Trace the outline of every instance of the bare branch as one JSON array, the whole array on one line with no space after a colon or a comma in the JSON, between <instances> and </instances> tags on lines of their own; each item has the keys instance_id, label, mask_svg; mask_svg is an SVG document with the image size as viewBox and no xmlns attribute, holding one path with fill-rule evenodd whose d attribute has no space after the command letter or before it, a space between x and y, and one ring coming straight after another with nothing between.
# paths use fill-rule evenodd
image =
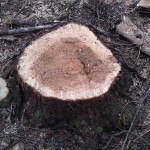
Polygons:
<instances>
[{"instance_id":1,"label":"bare branch","mask_svg":"<svg viewBox=\"0 0 150 150\"><path fill-rule=\"evenodd\" d=\"M128 139L130 133L132 129L138 114L139 114L140 111L146 98L147 98L148 93L150 92L150 88L149 88L146 93L141 102L139 105L139 107L138 107L134 117L132 121L129 129L127 133L123 144L121 150L124 150L126 146L126 143Z\"/></svg>"}]
</instances>

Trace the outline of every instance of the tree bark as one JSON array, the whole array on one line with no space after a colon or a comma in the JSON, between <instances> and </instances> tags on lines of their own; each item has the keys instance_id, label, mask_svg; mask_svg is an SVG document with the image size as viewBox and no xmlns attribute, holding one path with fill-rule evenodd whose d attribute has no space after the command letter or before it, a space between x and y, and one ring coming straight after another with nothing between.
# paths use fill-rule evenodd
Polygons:
<instances>
[{"instance_id":1,"label":"tree bark","mask_svg":"<svg viewBox=\"0 0 150 150\"><path fill-rule=\"evenodd\" d=\"M117 92L121 95L120 91L118 92L118 87L119 81L117 81L116 85L114 85L108 93L102 97L99 97L91 99L84 101L63 101L58 99L52 98L48 98L44 97L38 93L32 88L26 84L21 81L23 80L19 79L19 83L21 88L22 94L23 104L21 116L22 116L24 124L27 125L37 127L50 127L60 123L61 122L65 122L73 124L77 120L82 120L86 122L91 125L104 128L115 128L129 126L132 120L136 110L136 105L133 104L135 103L130 103L130 101L127 105L127 98L122 98L117 94L116 96L116 92Z\"/></svg>"}]
</instances>

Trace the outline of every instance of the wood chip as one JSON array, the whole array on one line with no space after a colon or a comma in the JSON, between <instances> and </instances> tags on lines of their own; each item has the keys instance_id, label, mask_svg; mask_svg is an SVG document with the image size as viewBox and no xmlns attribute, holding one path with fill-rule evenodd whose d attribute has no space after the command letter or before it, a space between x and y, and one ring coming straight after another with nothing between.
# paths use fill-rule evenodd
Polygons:
<instances>
[{"instance_id":1,"label":"wood chip","mask_svg":"<svg viewBox=\"0 0 150 150\"><path fill-rule=\"evenodd\" d=\"M122 22L118 25L117 26L116 28L117 32L135 44L139 46L141 46L141 51L150 56L150 33L146 33L142 31L133 23L129 17L125 16L124 17L124 18Z\"/></svg>"}]
</instances>

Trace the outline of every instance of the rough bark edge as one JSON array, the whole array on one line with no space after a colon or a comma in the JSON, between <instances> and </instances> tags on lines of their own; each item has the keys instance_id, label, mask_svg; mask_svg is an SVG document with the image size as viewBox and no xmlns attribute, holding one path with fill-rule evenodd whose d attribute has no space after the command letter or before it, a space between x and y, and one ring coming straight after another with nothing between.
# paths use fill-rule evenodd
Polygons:
<instances>
[{"instance_id":1,"label":"rough bark edge","mask_svg":"<svg viewBox=\"0 0 150 150\"><path fill-rule=\"evenodd\" d=\"M100 97L96 97L85 101L62 101L58 99L54 98L50 98L44 97L38 93L28 85L27 84L22 82L22 81L19 77L18 80L22 93L22 97L23 103L22 107L21 116L22 116L24 121L23 121L26 125L38 127L42 126L46 127L50 127L56 124L64 121L68 123L72 123L75 119L80 119L84 120L90 124L94 124L96 126L100 126L105 128L109 128L121 126L128 126L131 121L135 111L135 107L133 104L129 104L125 109L121 115L119 115L123 109L126 103L117 99L114 99L112 95L114 92L115 88L114 84L113 84L108 92ZM116 84L118 84L119 80L118 82L119 77L117 77L116 80Z\"/></svg>"}]
</instances>

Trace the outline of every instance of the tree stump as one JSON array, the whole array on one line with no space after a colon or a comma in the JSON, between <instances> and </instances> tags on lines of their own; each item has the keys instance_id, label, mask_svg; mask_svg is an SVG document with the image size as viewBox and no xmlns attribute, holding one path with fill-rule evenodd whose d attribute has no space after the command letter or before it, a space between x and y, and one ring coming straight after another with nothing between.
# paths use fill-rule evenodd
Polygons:
<instances>
[{"instance_id":1,"label":"tree stump","mask_svg":"<svg viewBox=\"0 0 150 150\"><path fill-rule=\"evenodd\" d=\"M71 121L80 118L100 125L101 126L112 126L115 121L117 123L118 115L124 105L124 101L119 101L111 97L112 85L115 83L121 69L120 65L109 49L104 46L89 28L80 24L73 23L69 23L41 37L28 46L24 51L18 62L18 70L19 84L21 88L23 99L23 107L22 114L26 124L34 126L40 125L49 126L62 121L70 122ZM112 111L118 107L120 108L118 110Z\"/></svg>"}]
</instances>

